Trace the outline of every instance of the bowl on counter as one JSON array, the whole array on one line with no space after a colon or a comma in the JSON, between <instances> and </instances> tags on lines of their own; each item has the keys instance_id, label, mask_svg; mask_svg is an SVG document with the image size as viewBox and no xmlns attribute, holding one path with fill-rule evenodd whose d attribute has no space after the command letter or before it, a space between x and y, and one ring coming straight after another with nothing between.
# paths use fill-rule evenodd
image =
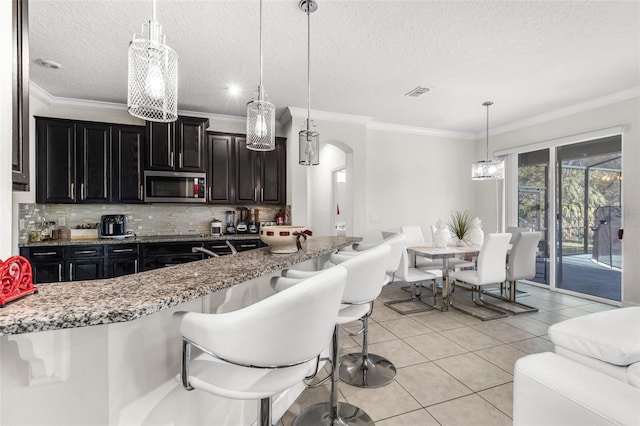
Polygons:
<instances>
[{"instance_id":1,"label":"bowl on counter","mask_svg":"<svg viewBox=\"0 0 640 426\"><path fill-rule=\"evenodd\" d=\"M287 225L281 225L279 226L262 226L260 229L260 237L263 243L267 244L269 246L272 253L295 253L299 250L296 243L297 237L296 233L307 229L303 226Z\"/></svg>"}]
</instances>

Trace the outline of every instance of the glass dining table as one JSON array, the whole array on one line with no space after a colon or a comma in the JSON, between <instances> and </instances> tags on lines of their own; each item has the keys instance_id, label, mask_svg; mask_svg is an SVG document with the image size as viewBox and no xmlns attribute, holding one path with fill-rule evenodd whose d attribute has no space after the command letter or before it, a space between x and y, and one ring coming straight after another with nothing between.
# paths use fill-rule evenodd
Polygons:
<instances>
[{"instance_id":1,"label":"glass dining table","mask_svg":"<svg viewBox=\"0 0 640 426\"><path fill-rule=\"evenodd\" d=\"M473 257L479 254L481 247L473 245L455 246L457 245L448 245L447 247L441 248L430 246L410 246L406 248L409 255L410 264L415 267L416 263L416 256L425 257L434 260L442 259L442 265L443 281L442 288L442 306L432 306L441 311L447 311L451 305L451 289L449 277L450 265L450 259L455 258L460 258Z\"/></svg>"}]
</instances>

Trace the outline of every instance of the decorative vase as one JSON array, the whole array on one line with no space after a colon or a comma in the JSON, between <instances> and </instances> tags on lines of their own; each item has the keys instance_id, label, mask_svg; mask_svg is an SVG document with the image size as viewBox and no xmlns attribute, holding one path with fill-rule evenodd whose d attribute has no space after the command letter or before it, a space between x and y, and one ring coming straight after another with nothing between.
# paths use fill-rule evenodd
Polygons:
<instances>
[{"instance_id":1,"label":"decorative vase","mask_svg":"<svg viewBox=\"0 0 640 426\"><path fill-rule=\"evenodd\" d=\"M482 221L477 217L472 220L471 229L468 236L469 241L472 245L481 246L483 243L484 237L484 233L482 229Z\"/></svg>"},{"instance_id":2,"label":"decorative vase","mask_svg":"<svg viewBox=\"0 0 640 426\"><path fill-rule=\"evenodd\" d=\"M446 247L448 242L450 238L450 233L448 228L446 224L439 220L436 225L437 228L434 234L434 239L433 243L435 248L442 248Z\"/></svg>"},{"instance_id":3,"label":"decorative vase","mask_svg":"<svg viewBox=\"0 0 640 426\"><path fill-rule=\"evenodd\" d=\"M465 241L466 240L460 239L458 238L456 241L456 246L458 247L462 247L466 245L467 245Z\"/></svg>"}]
</instances>

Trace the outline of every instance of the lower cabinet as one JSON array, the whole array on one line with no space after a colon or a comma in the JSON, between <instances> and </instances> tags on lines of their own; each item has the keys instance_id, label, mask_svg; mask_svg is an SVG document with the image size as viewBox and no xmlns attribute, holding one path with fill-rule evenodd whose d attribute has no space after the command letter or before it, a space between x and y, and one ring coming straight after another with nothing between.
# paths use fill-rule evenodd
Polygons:
<instances>
[{"instance_id":1,"label":"lower cabinet","mask_svg":"<svg viewBox=\"0 0 640 426\"><path fill-rule=\"evenodd\" d=\"M107 253L104 270L105 274L105 277L116 277L124 275L134 274L139 272L139 248L137 244L128 244L126 245L113 245L107 246Z\"/></svg>"},{"instance_id":2,"label":"lower cabinet","mask_svg":"<svg viewBox=\"0 0 640 426\"><path fill-rule=\"evenodd\" d=\"M142 271L145 271L203 259L204 257L202 253L193 249L202 248L202 242L195 242L193 243L150 243L142 245Z\"/></svg>"},{"instance_id":3,"label":"lower cabinet","mask_svg":"<svg viewBox=\"0 0 640 426\"><path fill-rule=\"evenodd\" d=\"M174 243L107 244L56 246L24 247L20 248L20 255L28 259L31 265L35 284L55 282L89 280L116 277L208 258L212 252L220 256L229 255L235 252L246 251L266 246L260 239L250 239L182 242Z\"/></svg>"},{"instance_id":4,"label":"lower cabinet","mask_svg":"<svg viewBox=\"0 0 640 426\"><path fill-rule=\"evenodd\" d=\"M65 271L64 247L30 247L30 248L20 248L20 255L28 259L31 265L34 283L40 283L61 282L66 280Z\"/></svg>"},{"instance_id":5,"label":"lower cabinet","mask_svg":"<svg viewBox=\"0 0 640 426\"><path fill-rule=\"evenodd\" d=\"M70 246L66 248L67 252L67 264L68 272L67 281L75 281L99 279L104 277L104 245L87 246L83 245L81 246Z\"/></svg>"}]
</instances>

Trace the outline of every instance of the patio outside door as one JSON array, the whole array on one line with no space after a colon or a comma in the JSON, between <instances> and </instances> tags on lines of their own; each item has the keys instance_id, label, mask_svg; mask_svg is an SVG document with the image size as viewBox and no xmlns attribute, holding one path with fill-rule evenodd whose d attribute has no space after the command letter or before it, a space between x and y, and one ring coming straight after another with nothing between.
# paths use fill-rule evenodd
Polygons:
<instances>
[{"instance_id":1,"label":"patio outside door","mask_svg":"<svg viewBox=\"0 0 640 426\"><path fill-rule=\"evenodd\" d=\"M621 301L622 243L617 237L618 230L621 226L621 199L622 169L621 136L614 136L518 154L518 226L531 228L542 233L537 259L536 276L532 281L559 289L617 302ZM555 222L549 222L553 219L551 211L555 211ZM555 258L551 258L551 252L555 252Z\"/></svg>"},{"instance_id":2,"label":"patio outside door","mask_svg":"<svg viewBox=\"0 0 640 426\"><path fill-rule=\"evenodd\" d=\"M556 230L556 287L558 288L614 301L621 301L622 243L617 237L617 232L621 227L621 195L622 173L621 139L620 135L601 139L558 147L556 157L556 209L557 213Z\"/></svg>"}]
</instances>

